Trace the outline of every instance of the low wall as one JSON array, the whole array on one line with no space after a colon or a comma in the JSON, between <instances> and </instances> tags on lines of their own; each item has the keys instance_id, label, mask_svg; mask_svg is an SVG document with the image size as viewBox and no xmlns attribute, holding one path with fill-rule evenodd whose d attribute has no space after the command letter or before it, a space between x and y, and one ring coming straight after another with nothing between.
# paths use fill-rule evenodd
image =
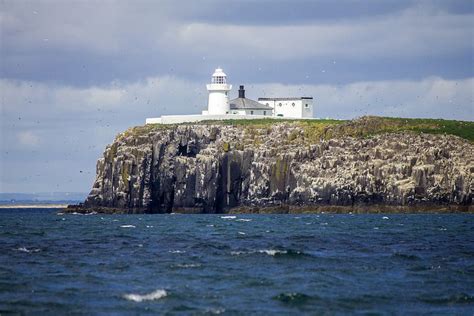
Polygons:
<instances>
[{"instance_id":1,"label":"low wall","mask_svg":"<svg viewBox=\"0 0 474 316\"><path fill-rule=\"evenodd\" d=\"M170 124L189 123L210 120L226 120L253 119L283 119L287 120L290 119L299 120L303 119L307 120L316 119L318 118L301 118L281 117L258 115L246 115L236 114L214 115L203 115L197 114L195 115L166 115L159 118L146 118L146 124Z\"/></svg>"}]
</instances>

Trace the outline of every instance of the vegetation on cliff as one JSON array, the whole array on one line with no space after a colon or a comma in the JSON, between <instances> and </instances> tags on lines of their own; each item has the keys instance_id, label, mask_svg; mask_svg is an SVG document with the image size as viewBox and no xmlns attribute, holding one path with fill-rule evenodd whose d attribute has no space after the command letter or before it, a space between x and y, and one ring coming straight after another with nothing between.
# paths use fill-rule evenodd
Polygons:
<instances>
[{"instance_id":1,"label":"vegetation on cliff","mask_svg":"<svg viewBox=\"0 0 474 316\"><path fill-rule=\"evenodd\" d=\"M331 119L309 120L272 119L236 120L208 121L193 123L193 125L210 125L239 126L248 130L250 134L254 134L258 131L265 130L278 123L285 123L301 127L304 131L303 135L290 135L290 141L298 139L302 136L309 142L318 141L322 139L326 140L337 137L366 137L386 133L407 132L434 134L454 135L468 140L474 143L474 122L470 121L464 121L436 119L399 118L387 117L366 116L353 120L335 120ZM179 125L190 125L190 123L182 123L184 124L166 125L156 124L134 127L126 131L123 135L134 135L136 136L145 135L156 130L173 128Z\"/></svg>"}]
</instances>

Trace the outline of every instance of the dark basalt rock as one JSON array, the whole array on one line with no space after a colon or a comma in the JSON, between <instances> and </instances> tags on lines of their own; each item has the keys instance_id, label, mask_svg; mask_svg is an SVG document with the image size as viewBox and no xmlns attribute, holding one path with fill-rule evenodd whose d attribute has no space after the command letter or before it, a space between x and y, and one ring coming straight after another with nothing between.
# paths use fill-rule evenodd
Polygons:
<instances>
[{"instance_id":1,"label":"dark basalt rock","mask_svg":"<svg viewBox=\"0 0 474 316\"><path fill-rule=\"evenodd\" d=\"M105 149L104 156L97 162L97 176L91 192L83 205L70 208L75 211L94 210L101 212L154 213L186 212L191 213L217 213L233 211L286 210L299 210L318 209L322 206L334 206L347 211L372 205L384 206L402 210L419 207L428 210L433 207L461 210L472 210L474 183L474 147L472 143L455 136L422 134L406 132L376 135L369 138L336 136L328 140L307 140L300 125L289 123L276 123L270 127L252 128L244 126L209 125L184 125L150 129L138 133L126 132L118 136L114 142Z\"/></svg>"}]
</instances>

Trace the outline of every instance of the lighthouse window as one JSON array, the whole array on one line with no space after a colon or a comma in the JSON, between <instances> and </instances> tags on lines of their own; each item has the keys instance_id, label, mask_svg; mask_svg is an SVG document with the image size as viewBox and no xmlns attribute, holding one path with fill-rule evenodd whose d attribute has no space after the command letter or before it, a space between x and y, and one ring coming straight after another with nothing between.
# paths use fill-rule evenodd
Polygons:
<instances>
[{"instance_id":1,"label":"lighthouse window","mask_svg":"<svg viewBox=\"0 0 474 316\"><path fill-rule=\"evenodd\" d=\"M295 105L294 101L292 104L293 108Z\"/></svg>"},{"instance_id":2,"label":"lighthouse window","mask_svg":"<svg viewBox=\"0 0 474 316\"><path fill-rule=\"evenodd\" d=\"M307 104L305 104L305 108L308 108L310 106Z\"/></svg>"},{"instance_id":3,"label":"lighthouse window","mask_svg":"<svg viewBox=\"0 0 474 316\"><path fill-rule=\"evenodd\" d=\"M282 105L282 103L277 104L281 107Z\"/></svg>"},{"instance_id":4,"label":"lighthouse window","mask_svg":"<svg viewBox=\"0 0 474 316\"><path fill-rule=\"evenodd\" d=\"M222 76L216 76L218 77L213 77L213 83L218 84L224 84L225 82L225 78Z\"/></svg>"},{"instance_id":5,"label":"lighthouse window","mask_svg":"<svg viewBox=\"0 0 474 316\"><path fill-rule=\"evenodd\" d=\"M250 111L250 114L253 115L254 113L254 111Z\"/></svg>"},{"instance_id":6,"label":"lighthouse window","mask_svg":"<svg viewBox=\"0 0 474 316\"><path fill-rule=\"evenodd\" d=\"M263 115L266 115L266 111L263 111Z\"/></svg>"}]
</instances>

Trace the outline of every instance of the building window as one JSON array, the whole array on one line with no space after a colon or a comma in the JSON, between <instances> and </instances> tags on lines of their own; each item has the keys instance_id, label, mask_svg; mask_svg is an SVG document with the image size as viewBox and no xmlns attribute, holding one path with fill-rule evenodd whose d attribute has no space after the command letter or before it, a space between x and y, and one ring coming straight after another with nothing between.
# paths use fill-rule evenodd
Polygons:
<instances>
[{"instance_id":1,"label":"building window","mask_svg":"<svg viewBox=\"0 0 474 316\"><path fill-rule=\"evenodd\" d=\"M293 108L295 105L294 101L292 104Z\"/></svg>"},{"instance_id":2,"label":"building window","mask_svg":"<svg viewBox=\"0 0 474 316\"><path fill-rule=\"evenodd\" d=\"M254 113L254 111L250 111L250 114L253 115Z\"/></svg>"},{"instance_id":3,"label":"building window","mask_svg":"<svg viewBox=\"0 0 474 316\"><path fill-rule=\"evenodd\" d=\"M282 103L277 104L281 107L282 105Z\"/></svg>"},{"instance_id":4,"label":"building window","mask_svg":"<svg viewBox=\"0 0 474 316\"><path fill-rule=\"evenodd\" d=\"M263 111L263 115L266 115L266 111Z\"/></svg>"},{"instance_id":5,"label":"building window","mask_svg":"<svg viewBox=\"0 0 474 316\"><path fill-rule=\"evenodd\" d=\"M305 108L309 108L309 105L307 104L305 104Z\"/></svg>"}]
</instances>

